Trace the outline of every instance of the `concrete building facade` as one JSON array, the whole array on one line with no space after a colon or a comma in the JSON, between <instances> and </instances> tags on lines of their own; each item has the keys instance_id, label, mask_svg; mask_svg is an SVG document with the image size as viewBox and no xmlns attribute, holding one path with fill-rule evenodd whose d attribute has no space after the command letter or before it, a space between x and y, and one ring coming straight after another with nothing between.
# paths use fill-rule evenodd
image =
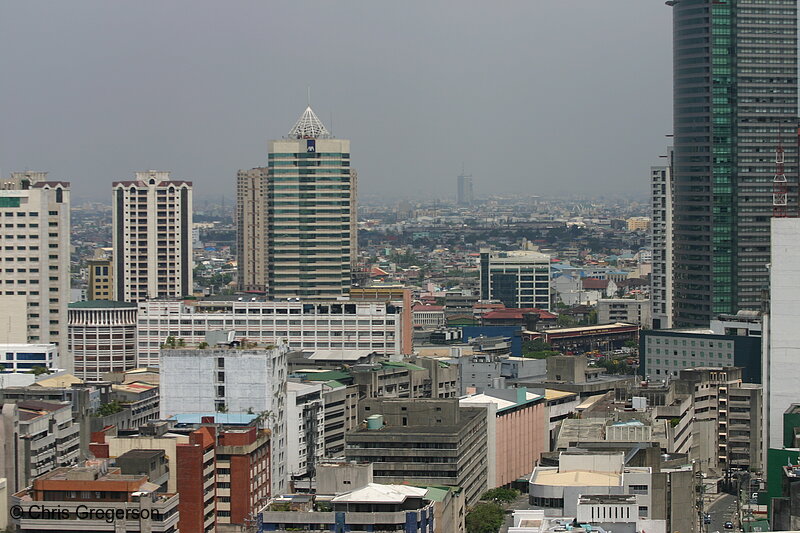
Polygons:
<instances>
[{"instance_id":1,"label":"concrete building facade","mask_svg":"<svg viewBox=\"0 0 800 533\"><path fill-rule=\"evenodd\" d=\"M13 172L10 179L0 182L0 238L3 242L0 251L3 273L0 288L0 323L4 332L3 341L9 343L57 344L62 367L71 370L71 359L67 347L67 306L70 294L70 183L62 181L48 181L47 172Z\"/></svg>"},{"instance_id":2,"label":"concrete building facade","mask_svg":"<svg viewBox=\"0 0 800 533\"><path fill-rule=\"evenodd\" d=\"M550 310L550 255L528 250L494 252L488 249L482 249L480 253L480 299L485 300L499 300L510 308L536 308L546 310Z\"/></svg>"},{"instance_id":3,"label":"concrete building facade","mask_svg":"<svg viewBox=\"0 0 800 533\"><path fill-rule=\"evenodd\" d=\"M136 172L134 181L113 182L113 224L112 233L115 286L113 299L117 301L136 302L156 298L179 298L193 293L192 223L192 183L188 181L171 180L169 171Z\"/></svg>"},{"instance_id":4,"label":"concrete building facade","mask_svg":"<svg viewBox=\"0 0 800 533\"><path fill-rule=\"evenodd\" d=\"M123 372L137 368L136 353L137 305L133 303L96 300L70 303L68 311L68 332L69 348L73 355L74 363L74 375L82 380L93 382L105 380L104 374L111 372Z\"/></svg>"},{"instance_id":5,"label":"concrete building facade","mask_svg":"<svg viewBox=\"0 0 800 533\"><path fill-rule=\"evenodd\" d=\"M467 507L474 505L489 485L487 474L489 457L488 450L487 416L485 407L460 407L457 399L364 399L359 404L359 421L374 416L369 423L346 434L345 458L350 461L374 463L374 477L377 482L388 483L406 482L421 485L449 485L463 487Z\"/></svg>"},{"instance_id":6,"label":"concrete building facade","mask_svg":"<svg viewBox=\"0 0 800 533\"><path fill-rule=\"evenodd\" d=\"M771 252L769 313L764 318L763 332L763 384L766 395L764 405L765 448L783 448L783 415L790 406L797 401L796 384L800 378L800 367L797 363L800 358L800 330L797 326L800 316L800 307L796 304L800 296L800 252L797 246L800 235L800 218L773 218L771 230L772 247Z\"/></svg>"},{"instance_id":7,"label":"concrete building facade","mask_svg":"<svg viewBox=\"0 0 800 533\"><path fill-rule=\"evenodd\" d=\"M264 167L247 170L239 170L237 174L237 200L236 213L237 235L237 281L239 290L266 292L268 285L267 260L268 246L268 191L269 169Z\"/></svg>"},{"instance_id":8,"label":"concrete building facade","mask_svg":"<svg viewBox=\"0 0 800 533\"><path fill-rule=\"evenodd\" d=\"M647 299L619 298L609 298L597 300L597 320L599 324L622 322L636 324L644 328L650 329L652 322L652 313L651 301Z\"/></svg>"},{"instance_id":9,"label":"concrete building facade","mask_svg":"<svg viewBox=\"0 0 800 533\"><path fill-rule=\"evenodd\" d=\"M405 313L402 301L392 300L337 300L311 303L296 301L199 301L195 302L163 301L140 302L139 306L137 336L138 344L137 354L139 366L159 366L159 351L168 336L183 340L187 346L196 346L206 341L206 335L212 331L234 331L236 338L264 345L286 342L291 349L314 350L368 349L384 355L398 355L411 350L411 334L410 309Z\"/></svg>"},{"instance_id":10,"label":"concrete building facade","mask_svg":"<svg viewBox=\"0 0 800 533\"><path fill-rule=\"evenodd\" d=\"M287 440L287 388L286 345L263 349L163 350L161 357L161 418L165 419L180 414L200 414L218 412L235 413L252 413L264 416L264 423L272 433L273 452L272 463L272 492L278 494L286 491L288 477L287 448L290 444Z\"/></svg>"},{"instance_id":11,"label":"concrete building facade","mask_svg":"<svg viewBox=\"0 0 800 533\"><path fill-rule=\"evenodd\" d=\"M58 347L54 344L0 344L0 354L4 358L0 364L0 372L9 373L26 373L37 367L46 369L50 371L57 370L60 364L58 353Z\"/></svg>"},{"instance_id":12,"label":"concrete building facade","mask_svg":"<svg viewBox=\"0 0 800 533\"><path fill-rule=\"evenodd\" d=\"M104 301L113 300L114 292L113 259L109 258L103 259L93 259L87 260L88 283L86 299L93 301Z\"/></svg>"}]
</instances>

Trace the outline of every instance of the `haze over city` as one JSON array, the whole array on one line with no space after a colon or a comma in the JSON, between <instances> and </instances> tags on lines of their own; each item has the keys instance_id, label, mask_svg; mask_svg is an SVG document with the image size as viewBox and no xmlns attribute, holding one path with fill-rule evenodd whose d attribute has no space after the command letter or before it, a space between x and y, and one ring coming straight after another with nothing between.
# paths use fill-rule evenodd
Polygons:
<instances>
[{"instance_id":1,"label":"haze over city","mask_svg":"<svg viewBox=\"0 0 800 533\"><path fill-rule=\"evenodd\" d=\"M109 200L112 180L130 179L138 169L170 170L175 178L193 180L198 198L233 193L236 170L265 164L268 140L285 135L305 106L310 85L313 108L335 135L351 139L360 197L450 197L460 168L475 176L475 194L647 194L647 168L665 152L671 127L671 11L660 2L622 0L613 2L509 2L499 9L492 3L472 2L349 3L243 2L218 4L205 1L113 3L84 1L64 3L5 2L0 9L0 70L5 81L0 110L0 170L47 170L53 179L70 180L77 200Z\"/></svg>"}]
</instances>

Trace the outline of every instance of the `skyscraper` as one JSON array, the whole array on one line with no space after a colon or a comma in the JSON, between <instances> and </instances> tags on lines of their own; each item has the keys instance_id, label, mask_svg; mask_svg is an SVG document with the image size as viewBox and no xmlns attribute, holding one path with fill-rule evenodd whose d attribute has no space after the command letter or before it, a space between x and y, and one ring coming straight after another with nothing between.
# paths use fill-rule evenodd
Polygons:
<instances>
[{"instance_id":1,"label":"skyscraper","mask_svg":"<svg viewBox=\"0 0 800 533\"><path fill-rule=\"evenodd\" d=\"M782 136L786 155L790 212L797 210L797 151L794 138L797 122L797 0L682 0L667 2L673 7L674 53L674 308L675 326L707 325L713 315L760 307L761 291L768 287L767 263L770 259L769 225L772 212L772 179L775 172L775 153Z\"/></svg>"},{"instance_id":2,"label":"skyscraper","mask_svg":"<svg viewBox=\"0 0 800 533\"><path fill-rule=\"evenodd\" d=\"M0 265L2 269L0 289L0 342L11 343L58 344L61 367L71 370L71 359L68 352L67 331L67 308L70 286L70 183L61 181L47 181L47 172L13 172L9 180L0 181Z\"/></svg>"},{"instance_id":3,"label":"skyscraper","mask_svg":"<svg viewBox=\"0 0 800 533\"><path fill-rule=\"evenodd\" d=\"M192 182L170 180L169 172L157 171L137 172L135 181L113 182L113 258L114 262L115 300L133 302L156 298L180 298L193 293L192 228Z\"/></svg>"},{"instance_id":4,"label":"skyscraper","mask_svg":"<svg viewBox=\"0 0 800 533\"><path fill-rule=\"evenodd\" d=\"M461 206L467 206L472 205L474 199L473 196L473 179L471 175L462 175L457 176L457 203Z\"/></svg>"},{"instance_id":5,"label":"skyscraper","mask_svg":"<svg viewBox=\"0 0 800 533\"><path fill-rule=\"evenodd\" d=\"M243 291L257 291L266 292L268 284L267 265L268 220L267 197L267 190L269 178L269 169L262 167L249 170L240 170L237 175L237 207L236 211L237 233L237 268L239 289Z\"/></svg>"},{"instance_id":6,"label":"skyscraper","mask_svg":"<svg viewBox=\"0 0 800 533\"><path fill-rule=\"evenodd\" d=\"M672 212L672 192L673 186L670 166L651 167L651 182L652 224L650 230L652 250L651 299L653 329L668 329L672 327L673 313L672 261L673 255L672 233L673 229Z\"/></svg>"},{"instance_id":7,"label":"skyscraper","mask_svg":"<svg viewBox=\"0 0 800 533\"><path fill-rule=\"evenodd\" d=\"M355 262L357 247L356 173L350 166L350 141L333 138L309 106L291 130L287 138L269 141L267 191L267 212L263 215L267 221L267 289L270 296L277 299L294 297L311 298L334 298L348 293L351 282L351 269ZM242 242L245 253L256 242Z\"/></svg>"}]
</instances>

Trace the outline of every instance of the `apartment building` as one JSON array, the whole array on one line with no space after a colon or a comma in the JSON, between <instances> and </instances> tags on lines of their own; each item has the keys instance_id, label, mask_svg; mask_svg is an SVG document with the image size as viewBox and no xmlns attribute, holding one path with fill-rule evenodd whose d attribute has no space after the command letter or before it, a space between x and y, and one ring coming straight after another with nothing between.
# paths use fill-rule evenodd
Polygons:
<instances>
[{"instance_id":1,"label":"apartment building","mask_svg":"<svg viewBox=\"0 0 800 533\"><path fill-rule=\"evenodd\" d=\"M652 221L650 234L652 250L652 268L651 283L652 317L654 329L672 329L673 318L672 271L673 254L672 245L672 205L673 183L671 166L651 166L651 185ZM672 149L668 156L672 158Z\"/></svg>"},{"instance_id":2,"label":"apartment building","mask_svg":"<svg viewBox=\"0 0 800 533\"><path fill-rule=\"evenodd\" d=\"M113 260L110 258L92 259L87 260L88 283L86 299L92 301L108 301L113 300L114 294Z\"/></svg>"},{"instance_id":3,"label":"apartment building","mask_svg":"<svg viewBox=\"0 0 800 533\"><path fill-rule=\"evenodd\" d=\"M166 419L176 415L221 412L235 414L253 414L262 416L264 425L270 430L274 453L271 462L272 492L276 494L285 492L289 475L287 461L289 442L287 438L287 386L286 345L261 349L211 349L163 350L161 358L161 418Z\"/></svg>"},{"instance_id":4,"label":"apartment building","mask_svg":"<svg viewBox=\"0 0 800 533\"><path fill-rule=\"evenodd\" d=\"M262 167L248 170L239 170L237 174L237 197L236 212L237 234L237 279L239 290L267 292L268 282L268 225L269 221L268 204L268 192L269 169Z\"/></svg>"},{"instance_id":5,"label":"apartment building","mask_svg":"<svg viewBox=\"0 0 800 533\"><path fill-rule=\"evenodd\" d=\"M71 369L71 360L67 347L67 309L70 287L70 183L62 181L49 181L46 172L12 172L10 179L0 182L0 260L3 273L0 288L0 321L3 325L5 343L53 344L58 345L62 368Z\"/></svg>"},{"instance_id":6,"label":"apartment building","mask_svg":"<svg viewBox=\"0 0 800 533\"><path fill-rule=\"evenodd\" d=\"M178 495L174 493L156 493L157 485L149 481L146 475L127 475L122 473L120 468L109 467L105 461L87 463L80 467L62 467L34 479L31 486L11 496L11 503L17 510L17 516L12 515L15 531L22 533L40 533L57 531L94 532L108 532L112 526L115 531L146 531L154 533L169 533L178 531L180 517L179 512ZM125 520L115 520L120 515Z\"/></svg>"},{"instance_id":7,"label":"apartment building","mask_svg":"<svg viewBox=\"0 0 800 533\"><path fill-rule=\"evenodd\" d=\"M649 299L616 298L617 299L599 299L597 302L597 323L602 324L619 322L636 324L644 328L650 328L652 324L651 307L651 303Z\"/></svg>"},{"instance_id":8,"label":"apartment building","mask_svg":"<svg viewBox=\"0 0 800 533\"><path fill-rule=\"evenodd\" d=\"M156 298L178 298L193 294L192 226L192 183L188 181L170 180L170 172L150 170L136 173L133 181L113 182L113 225L112 232L115 287L113 299L117 301L136 302Z\"/></svg>"},{"instance_id":9,"label":"apartment building","mask_svg":"<svg viewBox=\"0 0 800 533\"><path fill-rule=\"evenodd\" d=\"M324 457L325 421L325 413L322 383L298 383L290 380L287 384L286 403L287 408L286 425L287 429L286 433L287 441L292 444L287 451L287 470L293 483L297 483L314 477L315 465Z\"/></svg>"}]
</instances>

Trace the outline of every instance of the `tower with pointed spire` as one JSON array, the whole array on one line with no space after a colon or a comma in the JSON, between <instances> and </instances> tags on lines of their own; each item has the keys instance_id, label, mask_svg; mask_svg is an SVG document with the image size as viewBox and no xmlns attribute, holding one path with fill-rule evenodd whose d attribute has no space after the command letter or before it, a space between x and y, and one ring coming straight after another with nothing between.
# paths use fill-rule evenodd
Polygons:
<instances>
[{"instance_id":1,"label":"tower with pointed spire","mask_svg":"<svg viewBox=\"0 0 800 533\"><path fill-rule=\"evenodd\" d=\"M267 167L257 172L261 177L257 184L265 191L265 210L261 218L266 238L266 254L240 254L240 272L251 270L258 273L257 265L248 265L248 261L267 261L262 280L252 278L251 286L261 286L273 298L329 299L348 294L351 281L351 272L356 256L356 174L350 165L350 141L333 137L309 105L284 139L270 141ZM260 195L247 195L242 189L253 181L239 181L240 202ZM244 251L255 248L257 243L241 242L239 247ZM249 234L260 234L257 228Z\"/></svg>"}]
</instances>

